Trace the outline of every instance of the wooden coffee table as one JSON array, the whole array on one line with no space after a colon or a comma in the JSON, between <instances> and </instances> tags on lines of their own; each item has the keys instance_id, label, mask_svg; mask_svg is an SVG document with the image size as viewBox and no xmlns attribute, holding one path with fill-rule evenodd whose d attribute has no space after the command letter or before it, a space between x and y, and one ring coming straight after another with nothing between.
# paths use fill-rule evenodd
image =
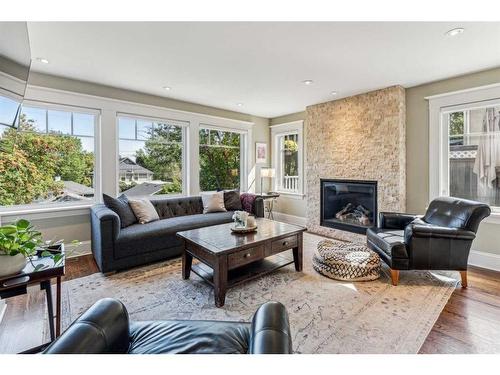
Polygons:
<instances>
[{"instance_id":1,"label":"wooden coffee table","mask_svg":"<svg viewBox=\"0 0 500 375\"><path fill-rule=\"evenodd\" d=\"M224 305L226 292L228 288L263 275L293 263L297 272L302 270L303 233L306 229L300 226L259 218L257 222L258 228L256 232L241 234L232 233L230 229L231 223L212 226L180 232L176 234L184 241L184 249L182 259L182 276L184 280L189 278L191 270L214 287L215 306L220 307ZM196 265L192 263L193 258L200 260Z\"/></svg>"}]
</instances>

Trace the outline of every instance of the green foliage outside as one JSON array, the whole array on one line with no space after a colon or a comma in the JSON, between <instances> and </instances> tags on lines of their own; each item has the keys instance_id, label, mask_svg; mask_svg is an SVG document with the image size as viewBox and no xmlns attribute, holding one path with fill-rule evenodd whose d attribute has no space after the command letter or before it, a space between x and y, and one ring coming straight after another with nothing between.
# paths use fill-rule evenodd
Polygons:
<instances>
[{"instance_id":1,"label":"green foliage outside","mask_svg":"<svg viewBox=\"0 0 500 375\"><path fill-rule=\"evenodd\" d=\"M153 129L149 131L150 137L144 142L144 147L136 152L136 163L153 172L153 179L167 182L159 193L160 194L182 193L182 128L164 123L159 123ZM133 187L129 185L126 189Z\"/></svg>"},{"instance_id":2,"label":"green foliage outside","mask_svg":"<svg viewBox=\"0 0 500 375\"><path fill-rule=\"evenodd\" d=\"M449 130L450 140L455 144L463 144L464 124L464 112L454 112L449 115Z\"/></svg>"},{"instance_id":3,"label":"green foliage outside","mask_svg":"<svg viewBox=\"0 0 500 375\"><path fill-rule=\"evenodd\" d=\"M240 188L240 135L237 133L218 131L206 129L200 129L200 146L199 150L200 168L200 187L201 191L210 191L220 189L231 189Z\"/></svg>"},{"instance_id":4,"label":"green foliage outside","mask_svg":"<svg viewBox=\"0 0 500 375\"><path fill-rule=\"evenodd\" d=\"M296 141L291 139L285 139L284 144L284 176L298 176L298 145Z\"/></svg>"},{"instance_id":5,"label":"green foliage outside","mask_svg":"<svg viewBox=\"0 0 500 375\"><path fill-rule=\"evenodd\" d=\"M29 204L36 200L57 196L62 190L62 182L55 180L59 176L61 181L72 181L91 187L94 165L94 158L93 153L84 151L80 139L55 133L47 134L36 133L32 122L22 115L20 120L19 131L9 128L2 134L2 148L0 152L0 205L10 205Z\"/></svg>"}]
</instances>

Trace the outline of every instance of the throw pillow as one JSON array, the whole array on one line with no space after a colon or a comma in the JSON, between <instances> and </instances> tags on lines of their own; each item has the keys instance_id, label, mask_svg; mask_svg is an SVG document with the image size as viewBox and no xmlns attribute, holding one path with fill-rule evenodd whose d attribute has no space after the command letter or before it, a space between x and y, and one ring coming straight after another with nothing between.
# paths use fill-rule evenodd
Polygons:
<instances>
[{"instance_id":1,"label":"throw pillow","mask_svg":"<svg viewBox=\"0 0 500 375\"><path fill-rule=\"evenodd\" d=\"M129 199L129 204L134 212L139 221L139 223L144 224L154 221L159 220L159 216L155 208L149 199L145 198L139 199L141 198L135 198L133 199Z\"/></svg>"},{"instance_id":2,"label":"throw pillow","mask_svg":"<svg viewBox=\"0 0 500 375\"><path fill-rule=\"evenodd\" d=\"M231 191L224 191L224 204L227 211L233 211L242 210L242 206L239 191L233 190L229 190Z\"/></svg>"},{"instance_id":3,"label":"throw pillow","mask_svg":"<svg viewBox=\"0 0 500 375\"><path fill-rule=\"evenodd\" d=\"M108 195L103 194L103 200L105 205L119 216L121 224L121 228L127 227L137 222L137 219L133 211L129 205L127 197L124 195L119 196L118 198L114 198Z\"/></svg>"},{"instance_id":4,"label":"throw pillow","mask_svg":"<svg viewBox=\"0 0 500 375\"><path fill-rule=\"evenodd\" d=\"M227 211L224 204L224 194L221 190L221 192L211 193L201 193L201 195L203 206L203 213L223 212Z\"/></svg>"},{"instance_id":5,"label":"throw pillow","mask_svg":"<svg viewBox=\"0 0 500 375\"><path fill-rule=\"evenodd\" d=\"M252 214L253 212L253 208L257 197L255 194L249 193L242 193L241 195L241 199L243 210L247 212Z\"/></svg>"}]
</instances>

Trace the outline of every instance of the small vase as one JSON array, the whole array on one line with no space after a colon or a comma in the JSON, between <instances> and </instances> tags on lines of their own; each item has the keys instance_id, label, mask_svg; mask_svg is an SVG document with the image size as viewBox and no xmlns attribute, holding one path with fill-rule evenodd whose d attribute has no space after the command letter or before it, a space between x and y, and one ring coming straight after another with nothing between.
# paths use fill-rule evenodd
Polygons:
<instances>
[{"instance_id":1,"label":"small vase","mask_svg":"<svg viewBox=\"0 0 500 375\"><path fill-rule=\"evenodd\" d=\"M3 277L20 273L27 263L27 259L22 254L18 254L14 256L6 255L1 254L0 257L0 277Z\"/></svg>"}]
</instances>

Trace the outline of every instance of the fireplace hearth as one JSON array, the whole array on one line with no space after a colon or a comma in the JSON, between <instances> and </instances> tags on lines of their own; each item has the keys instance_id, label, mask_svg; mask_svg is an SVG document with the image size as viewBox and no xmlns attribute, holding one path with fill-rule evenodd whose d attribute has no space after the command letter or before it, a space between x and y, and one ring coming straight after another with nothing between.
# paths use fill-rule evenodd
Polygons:
<instances>
[{"instance_id":1,"label":"fireplace hearth","mask_svg":"<svg viewBox=\"0 0 500 375\"><path fill-rule=\"evenodd\" d=\"M320 225L323 226L358 233L365 234L367 229L377 225L377 181L372 181L333 179L321 179L321 210Z\"/></svg>"}]
</instances>

